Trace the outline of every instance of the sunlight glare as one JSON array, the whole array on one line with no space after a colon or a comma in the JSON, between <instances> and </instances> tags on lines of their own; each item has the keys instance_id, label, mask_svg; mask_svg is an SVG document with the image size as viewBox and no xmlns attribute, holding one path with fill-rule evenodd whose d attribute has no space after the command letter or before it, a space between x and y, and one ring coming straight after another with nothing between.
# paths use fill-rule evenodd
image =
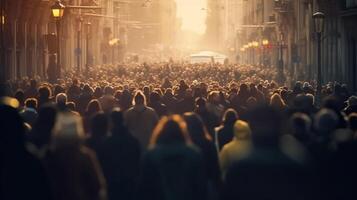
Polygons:
<instances>
[{"instance_id":1,"label":"sunlight glare","mask_svg":"<svg viewBox=\"0 0 357 200\"><path fill-rule=\"evenodd\" d=\"M206 9L206 0L176 0L177 6L177 17L181 19L182 19L182 25L181 29L185 31L196 32L194 33L200 34L204 34L205 30L206 30L206 26L205 22L207 13L206 12L205 7Z\"/></svg>"}]
</instances>

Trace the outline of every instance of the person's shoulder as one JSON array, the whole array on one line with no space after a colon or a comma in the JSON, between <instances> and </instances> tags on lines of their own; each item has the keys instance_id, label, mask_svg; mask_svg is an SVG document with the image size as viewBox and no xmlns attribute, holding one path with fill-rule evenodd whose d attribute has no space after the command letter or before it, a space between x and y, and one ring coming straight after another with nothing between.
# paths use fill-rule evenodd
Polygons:
<instances>
[{"instance_id":1,"label":"person's shoulder","mask_svg":"<svg viewBox=\"0 0 357 200\"><path fill-rule=\"evenodd\" d=\"M150 113L152 115L156 115L157 114L154 108L150 107L147 106L145 112Z\"/></svg>"},{"instance_id":2,"label":"person's shoulder","mask_svg":"<svg viewBox=\"0 0 357 200\"><path fill-rule=\"evenodd\" d=\"M134 112L134 107L132 107L128 108L125 112L124 110L124 116L130 115L130 114Z\"/></svg>"},{"instance_id":3,"label":"person's shoulder","mask_svg":"<svg viewBox=\"0 0 357 200\"><path fill-rule=\"evenodd\" d=\"M223 152L223 151L227 152L232 151L232 149L236 147L237 145L236 141L233 140L229 142L223 146L221 151Z\"/></svg>"}]
</instances>

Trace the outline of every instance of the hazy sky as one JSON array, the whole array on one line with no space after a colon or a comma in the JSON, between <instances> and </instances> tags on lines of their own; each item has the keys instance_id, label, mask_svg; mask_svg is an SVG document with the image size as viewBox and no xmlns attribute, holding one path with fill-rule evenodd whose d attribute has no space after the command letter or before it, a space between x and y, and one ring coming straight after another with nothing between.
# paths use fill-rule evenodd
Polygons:
<instances>
[{"instance_id":1,"label":"hazy sky","mask_svg":"<svg viewBox=\"0 0 357 200\"><path fill-rule=\"evenodd\" d=\"M195 32L199 34L203 34L205 31L206 27L205 22L206 16L206 12L201 10L202 8L206 8L206 0L176 0L177 4L177 12L178 18L182 18L182 29Z\"/></svg>"}]
</instances>

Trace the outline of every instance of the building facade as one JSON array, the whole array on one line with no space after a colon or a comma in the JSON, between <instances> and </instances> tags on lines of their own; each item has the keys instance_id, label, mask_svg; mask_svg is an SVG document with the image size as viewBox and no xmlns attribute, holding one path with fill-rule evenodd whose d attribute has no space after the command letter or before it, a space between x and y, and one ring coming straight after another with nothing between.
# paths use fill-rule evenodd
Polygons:
<instances>
[{"instance_id":1,"label":"building facade","mask_svg":"<svg viewBox=\"0 0 357 200\"><path fill-rule=\"evenodd\" d=\"M242 34L241 35L241 41L258 41L264 38L268 39L270 43L269 55L272 65L279 66L279 60L283 60L283 71L286 77L291 77L291 81L301 80L314 81L317 77L317 42L316 35L314 31L314 22L312 17L315 12L320 11L324 12L325 16L325 23L322 44L322 70L323 84L332 81L336 81L347 84L354 91L357 89L356 42L357 33L355 23L357 19L357 0L248 0L244 1ZM245 58L246 62L255 64L259 61ZM250 52L240 53L244 57L251 57ZM286 84L290 84L289 80L287 80ZM255 53L259 55L259 51Z\"/></svg>"}]
</instances>

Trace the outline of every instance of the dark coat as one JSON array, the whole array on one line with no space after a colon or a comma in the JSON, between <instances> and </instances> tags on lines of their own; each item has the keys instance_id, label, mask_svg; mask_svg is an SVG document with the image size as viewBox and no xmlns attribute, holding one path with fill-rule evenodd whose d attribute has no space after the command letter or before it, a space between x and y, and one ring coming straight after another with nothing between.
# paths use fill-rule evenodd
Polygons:
<instances>
[{"instance_id":1,"label":"dark coat","mask_svg":"<svg viewBox=\"0 0 357 200\"><path fill-rule=\"evenodd\" d=\"M52 199L52 194L49 185L48 179L44 168L40 160L23 149L1 157L0 172L0 199L3 200L24 199L28 199L47 200Z\"/></svg>"},{"instance_id":2,"label":"dark coat","mask_svg":"<svg viewBox=\"0 0 357 200\"><path fill-rule=\"evenodd\" d=\"M234 124L225 124L219 127L218 128L216 132L216 138L215 136L216 141L215 141L218 145L218 149L221 150L225 144L229 143L233 139L234 135L234 127L233 129Z\"/></svg>"},{"instance_id":3,"label":"dark coat","mask_svg":"<svg viewBox=\"0 0 357 200\"><path fill-rule=\"evenodd\" d=\"M109 200L122 199L129 200L133 199L134 192L137 182L138 177L140 160L141 152L140 144L138 140L128 132L127 128L120 128L112 131L112 135L104 141L103 147L98 154L99 159L107 182L108 188L108 194Z\"/></svg>"},{"instance_id":4,"label":"dark coat","mask_svg":"<svg viewBox=\"0 0 357 200\"><path fill-rule=\"evenodd\" d=\"M137 199L156 200L189 200L206 199L206 180L202 158L199 152L192 147L182 144L174 144L170 145L160 145L150 150L144 155L141 167L141 175L137 195Z\"/></svg>"},{"instance_id":5,"label":"dark coat","mask_svg":"<svg viewBox=\"0 0 357 200\"><path fill-rule=\"evenodd\" d=\"M252 200L264 199L271 200L282 200L291 199L295 200L319 199L316 194L319 190L319 186L310 168L306 167L300 163L292 159L276 148L263 148L259 149L256 149L248 156L234 163L228 171L226 175L224 190L224 200L234 200L238 199L243 200L247 199Z\"/></svg>"}]
</instances>

